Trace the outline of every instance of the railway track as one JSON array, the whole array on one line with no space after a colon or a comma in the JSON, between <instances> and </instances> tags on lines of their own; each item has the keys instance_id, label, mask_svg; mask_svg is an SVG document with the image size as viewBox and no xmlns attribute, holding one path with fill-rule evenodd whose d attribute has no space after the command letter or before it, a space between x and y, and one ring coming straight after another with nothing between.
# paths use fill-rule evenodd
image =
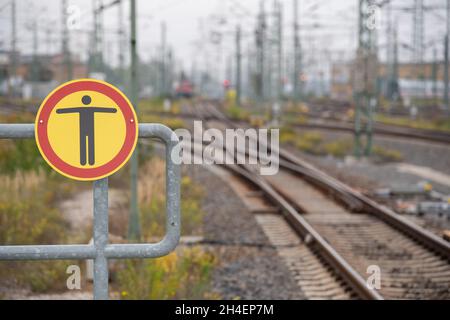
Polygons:
<instances>
[{"instance_id":1,"label":"railway track","mask_svg":"<svg viewBox=\"0 0 450 320\"><path fill-rule=\"evenodd\" d=\"M409 138L418 139L426 141L448 144L450 143L450 134L445 132L434 130L417 129L413 128L389 125L381 123L375 123L373 128L374 134L387 136ZM305 123L292 124L295 128L304 128L322 130L328 130L352 133L354 132L354 127L352 123L347 121L339 121L335 119L328 119L317 116L312 116L313 119Z\"/></svg>"},{"instance_id":2,"label":"railway track","mask_svg":"<svg viewBox=\"0 0 450 320\"><path fill-rule=\"evenodd\" d=\"M308 113L295 112L293 111L287 112L292 116L297 116L302 115L308 117L309 121L300 124L294 124L295 127L324 130L329 130L353 133L354 129L353 121L349 121L345 116L351 107L350 105L342 104L341 105L337 104L332 105L326 104L310 104L310 109ZM414 128L405 126L400 126L387 124L375 121L373 124L373 133L388 136L410 138L442 143L446 144L450 144L450 133L438 130Z\"/></svg>"},{"instance_id":3,"label":"railway track","mask_svg":"<svg viewBox=\"0 0 450 320\"><path fill-rule=\"evenodd\" d=\"M272 213L256 215L268 238L279 247L279 255L290 268L300 286L308 297L326 299L358 298L369 299L450 299L450 244L427 231L403 219L389 209L381 206L307 163L280 149L280 172L273 176L262 177L255 173L255 168L247 165L226 165L226 167L252 186L282 214ZM208 126L221 130L236 126L213 106L206 106L188 109L196 119L217 119L208 121ZM381 271L381 290L369 289L366 284L368 268L375 267Z\"/></svg>"},{"instance_id":4,"label":"railway track","mask_svg":"<svg viewBox=\"0 0 450 320\"><path fill-rule=\"evenodd\" d=\"M405 138L416 139L424 141L445 144L450 144L450 133L436 130L431 130L411 128L410 127L389 125L381 123L376 123L373 128L374 134L384 136L396 138ZM354 132L354 127L352 122L346 121L339 119L325 118L321 116L308 114L311 119L307 122L301 123L296 123L292 124L293 128L320 130L325 130L341 132L353 134ZM189 119L198 119L198 114L182 111L176 116ZM217 119L216 115L209 113L202 119ZM168 114L164 112L157 113L165 117Z\"/></svg>"}]
</instances>

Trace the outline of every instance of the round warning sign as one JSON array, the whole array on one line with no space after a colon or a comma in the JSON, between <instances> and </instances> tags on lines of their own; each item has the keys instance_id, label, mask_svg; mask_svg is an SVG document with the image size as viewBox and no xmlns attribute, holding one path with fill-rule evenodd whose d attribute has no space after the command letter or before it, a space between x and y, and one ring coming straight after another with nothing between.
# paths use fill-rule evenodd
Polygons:
<instances>
[{"instance_id":1,"label":"round warning sign","mask_svg":"<svg viewBox=\"0 0 450 320\"><path fill-rule=\"evenodd\" d=\"M135 148L138 136L138 124L136 115L131 104L125 95L119 90L106 82L92 79L81 79L68 82L55 89L45 98L38 111L35 124L35 136L38 147L43 157L51 167L60 173L70 178L78 180L96 180L110 175L118 170L127 162Z\"/></svg>"}]
</instances>

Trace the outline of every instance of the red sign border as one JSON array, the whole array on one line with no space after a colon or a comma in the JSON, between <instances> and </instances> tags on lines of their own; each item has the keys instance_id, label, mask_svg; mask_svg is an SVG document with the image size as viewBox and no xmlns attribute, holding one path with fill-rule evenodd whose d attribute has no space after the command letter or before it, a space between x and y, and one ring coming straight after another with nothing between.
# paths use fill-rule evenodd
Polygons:
<instances>
[{"instance_id":1,"label":"red sign border","mask_svg":"<svg viewBox=\"0 0 450 320\"><path fill-rule=\"evenodd\" d=\"M57 88L48 95L39 108L36 118L35 126L36 140L40 151L42 155L52 168L65 176L79 180L94 180L103 178L112 174L121 168L129 159L137 143L138 131L137 117L131 104L127 98L115 87L103 81L92 79L80 79L65 83ZM61 99L68 95L79 91L96 91L106 95L114 101L121 110L124 116L126 123L126 134L124 143L121 149L115 157L107 163L99 167L93 168L80 168L70 165L62 160L52 149L48 137L47 126L49 117L53 109Z\"/></svg>"}]
</instances>

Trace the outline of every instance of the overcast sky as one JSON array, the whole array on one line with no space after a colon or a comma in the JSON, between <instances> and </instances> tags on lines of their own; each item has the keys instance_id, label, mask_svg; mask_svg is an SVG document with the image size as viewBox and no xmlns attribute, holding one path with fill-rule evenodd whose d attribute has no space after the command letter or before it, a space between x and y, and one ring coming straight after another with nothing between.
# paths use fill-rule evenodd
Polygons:
<instances>
[{"instance_id":1,"label":"overcast sky","mask_svg":"<svg viewBox=\"0 0 450 320\"><path fill-rule=\"evenodd\" d=\"M198 64L204 63L205 56L210 58L213 64L216 61L219 47L210 44L210 31L222 31L221 56L224 61L234 48L233 31L237 23L241 24L244 31L244 51L254 45L254 31L260 0L137 0L138 14L138 42L140 58L147 61L159 51L161 21L167 23L167 41L173 47L176 57L188 69L194 60ZM323 56L325 51L332 54L333 59L348 58L353 54L356 44L357 8L358 0L299 0L302 45L307 57L318 59ZM61 0L17 0L18 48L24 52L30 53L32 49L32 32L31 23L37 19L39 44L39 53L58 52L61 47ZM442 39L445 33L445 0L424 0L425 6L442 6L439 10L427 11L425 16L426 50L427 57L431 57L434 43L438 52L438 56L442 57ZM92 18L93 0L68 0L69 4L78 7L81 13L80 30L71 31L71 50L85 57L93 27ZM105 39L104 43L105 57L110 63L116 63L119 49L117 38L117 7L106 10L104 17ZM10 0L0 0L0 49L10 49L11 19ZM399 35L401 42L412 45L412 14L394 9L393 15L399 26ZM284 17L284 46L286 52L290 52L292 45L292 0L282 0ZM381 57L385 56L385 14L382 10L378 37ZM412 6L415 0L394 0L392 5L397 8ZM124 0L126 29L128 31L129 1ZM265 0L265 8L269 15L273 6L273 0ZM401 59L407 59L411 56L407 49L401 49ZM222 17L224 23L219 26L213 17ZM321 28L311 29L312 23L320 23ZM106 4L113 0L102 0Z\"/></svg>"}]
</instances>

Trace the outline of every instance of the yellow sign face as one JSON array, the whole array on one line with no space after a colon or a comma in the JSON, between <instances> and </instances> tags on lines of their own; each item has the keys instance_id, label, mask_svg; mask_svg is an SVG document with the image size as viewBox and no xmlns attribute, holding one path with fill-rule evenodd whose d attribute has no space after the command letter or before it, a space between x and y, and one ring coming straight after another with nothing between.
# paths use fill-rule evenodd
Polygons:
<instances>
[{"instance_id":1,"label":"yellow sign face","mask_svg":"<svg viewBox=\"0 0 450 320\"><path fill-rule=\"evenodd\" d=\"M137 118L133 108L125 95L116 88L106 82L90 79L82 79L66 83L57 88L44 100L37 114L35 127L37 144L41 153L45 159L55 170L68 177L79 180L96 180L110 175L120 169L128 160L136 146L138 134L138 127Z\"/></svg>"}]
</instances>

